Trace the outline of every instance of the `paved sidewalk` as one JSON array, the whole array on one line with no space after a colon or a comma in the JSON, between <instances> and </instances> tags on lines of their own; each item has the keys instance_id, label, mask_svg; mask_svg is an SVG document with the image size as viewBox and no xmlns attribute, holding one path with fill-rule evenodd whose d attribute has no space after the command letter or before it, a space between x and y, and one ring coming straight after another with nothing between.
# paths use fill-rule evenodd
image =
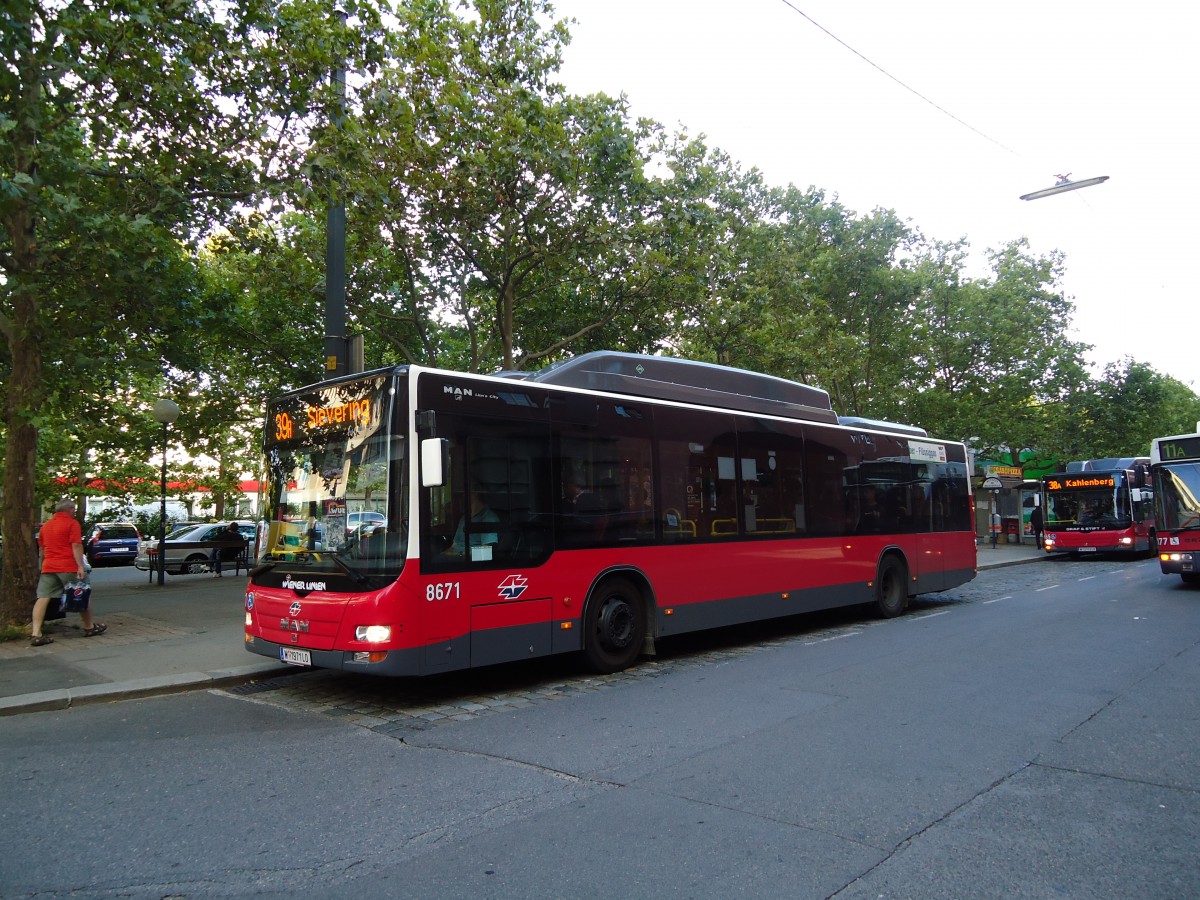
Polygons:
<instances>
[{"instance_id":1,"label":"paved sidewalk","mask_svg":"<svg viewBox=\"0 0 1200 900\"><path fill-rule=\"evenodd\" d=\"M43 630L55 642L35 649L25 640L0 643L0 716L29 712L66 709L76 705L232 685L299 670L246 651L243 644L243 601L247 577L168 576L163 587L136 570L99 570L93 575L95 620L109 625L105 635L85 638L77 614L48 624ZM977 562L980 570L1035 561L1046 555L1029 545L980 545Z\"/></svg>"},{"instance_id":2,"label":"paved sidewalk","mask_svg":"<svg viewBox=\"0 0 1200 900\"><path fill-rule=\"evenodd\" d=\"M94 620L109 625L103 636L85 637L77 614L46 624L42 632L53 638L53 643L33 649L27 640L0 643L0 715L65 708L85 703L191 690L237 683L296 669L246 651L243 642L245 575L214 578L208 575L169 576L161 587L145 573L129 568L95 570L92 576Z\"/></svg>"}]
</instances>

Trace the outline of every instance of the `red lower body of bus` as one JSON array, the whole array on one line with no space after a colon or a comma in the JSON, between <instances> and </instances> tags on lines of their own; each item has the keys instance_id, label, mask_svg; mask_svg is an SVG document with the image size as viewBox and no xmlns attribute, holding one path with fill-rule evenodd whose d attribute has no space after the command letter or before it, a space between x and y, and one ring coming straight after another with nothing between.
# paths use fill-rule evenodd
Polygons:
<instances>
[{"instance_id":1,"label":"red lower body of bus","mask_svg":"<svg viewBox=\"0 0 1200 900\"><path fill-rule=\"evenodd\" d=\"M945 590L967 582L976 574L975 534L963 533L757 541L556 551L545 563L525 568L423 574L418 560L411 558L395 583L377 591L351 594L252 585L247 589L245 642L249 651L295 664L391 676L417 676L582 650L585 606L604 580L619 577L639 595L646 617L642 627L654 638L874 601L881 560L889 555L902 563L910 595ZM372 642L357 639L358 630L371 625L387 627L387 640Z\"/></svg>"},{"instance_id":2,"label":"red lower body of bus","mask_svg":"<svg viewBox=\"0 0 1200 900\"><path fill-rule=\"evenodd\" d=\"M1162 574L1179 574L1187 583L1200 583L1200 531L1190 530L1175 532L1162 532L1158 534L1158 556Z\"/></svg>"},{"instance_id":3,"label":"red lower body of bus","mask_svg":"<svg viewBox=\"0 0 1200 900\"><path fill-rule=\"evenodd\" d=\"M1043 545L1046 551L1052 553L1067 553L1084 555L1118 553L1140 555L1148 555L1156 550L1154 529L1144 524L1136 524L1128 528L1081 531L1056 531L1047 529L1044 534Z\"/></svg>"}]
</instances>

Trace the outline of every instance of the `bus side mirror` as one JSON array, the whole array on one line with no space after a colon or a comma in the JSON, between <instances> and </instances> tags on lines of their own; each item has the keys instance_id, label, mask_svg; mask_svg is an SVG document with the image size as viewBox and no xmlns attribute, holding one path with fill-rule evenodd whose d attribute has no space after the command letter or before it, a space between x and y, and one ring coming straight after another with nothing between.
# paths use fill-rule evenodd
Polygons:
<instances>
[{"instance_id":1,"label":"bus side mirror","mask_svg":"<svg viewBox=\"0 0 1200 900\"><path fill-rule=\"evenodd\" d=\"M450 462L449 455L449 440L438 438L430 438L421 440L421 487L435 487L444 485Z\"/></svg>"}]
</instances>

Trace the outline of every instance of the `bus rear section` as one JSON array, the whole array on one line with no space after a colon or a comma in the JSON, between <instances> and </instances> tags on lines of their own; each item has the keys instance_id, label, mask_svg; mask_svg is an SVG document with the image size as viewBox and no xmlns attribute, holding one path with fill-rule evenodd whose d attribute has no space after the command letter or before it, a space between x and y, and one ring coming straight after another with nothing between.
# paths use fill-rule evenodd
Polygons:
<instances>
[{"instance_id":1,"label":"bus rear section","mask_svg":"<svg viewBox=\"0 0 1200 900\"><path fill-rule=\"evenodd\" d=\"M1069 464L1066 472L1044 476L1042 485L1044 548L1047 552L1077 555L1116 554L1131 555L1148 555L1155 551L1157 540L1153 491L1148 480L1149 458L1125 458L1082 461Z\"/></svg>"},{"instance_id":2,"label":"bus rear section","mask_svg":"<svg viewBox=\"0 0 1200 900\"><path fill-rule=\"evenodd\" d=\"M1153 439L1151 449L1151 472L1155 493L1158 528L1158 556L1163 574L1178 574L1186 584L1200 584L1200 423L1196 423L1198 432Z\"/></svg>"},{"instance_id":3,"label":"bus rear section","mask_svg":"<svg viewBox=\"0 0 1200 900\"><path fill-rule=\"evenodd\" d=\"M966 448L903 426L838 420L814 389L721 367L604 353L593 371L507 379L409 367L308 387L269 404L264 542L246 598L246 649L293 664L385 675L420 675L573 652L597 672L617 671L632 664L661 637L847 605L868 604L884 616L900 615L915 594L946 590L973 578L977 569Z\"/></svg>"}]
</instances>

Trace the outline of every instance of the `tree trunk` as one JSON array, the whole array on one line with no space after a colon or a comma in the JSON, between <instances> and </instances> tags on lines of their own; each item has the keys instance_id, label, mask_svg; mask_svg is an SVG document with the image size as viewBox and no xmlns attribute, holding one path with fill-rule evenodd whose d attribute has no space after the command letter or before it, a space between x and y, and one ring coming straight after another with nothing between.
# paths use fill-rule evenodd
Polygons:
<instances>
[{"instance_id":1,"label":"tree trunk","mask_svg":"<svg viewBox=\"0 0 1200 900\"><path fill-rule=\"evenodd\" d=\"M2 523L4 542L3 563L0 569L0 627L30 622L39 566L33 534L38 429L35 423L35 414L43 400L41 380L42 358L40 349L43 336L38 285L40 255L35 236L37 218L32 197L10 198L2 224L11 243L11 261L4 277L11 318L0 317L11 357L12 369L8 379L5 418L7 433L4 461ZM17 123L6 142L11 170L28 176L34 186L38 183L36 157L42 86L38 59L28 43L33 40L33 5L17 4L10 33L19 37L16 52L20 89L17 96L8 96L10 121Z\"/></svg>"},{"instance_id":2,"label":"tree trunk","mask_svg":"<svg viewBox=\"0 0 1200 900\"><path fill-rule=\"evenodd\" d=\"M32 414L41 400L41 359L36 297L27 286L20 286L12 293L13 307L12 333L9 343L13 365L7 386L7 401L5 412L7 431L4 472L3 521L4 550L2 571L0 575L0 626L17 625L30 621L38 574L37 556L34 538L37 431Z\"/></svg>"}]
</instances>

